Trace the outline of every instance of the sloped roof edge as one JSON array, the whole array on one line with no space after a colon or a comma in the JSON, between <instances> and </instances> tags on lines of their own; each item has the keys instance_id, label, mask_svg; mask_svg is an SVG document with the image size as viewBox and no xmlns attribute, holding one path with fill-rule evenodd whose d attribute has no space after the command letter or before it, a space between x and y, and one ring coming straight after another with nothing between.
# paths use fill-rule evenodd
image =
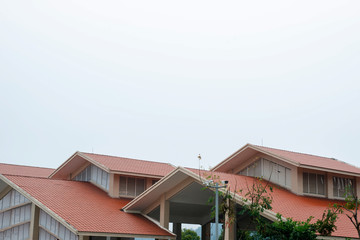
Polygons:
<instances>
[{"instance_id":1,"label":"sloped roof edge","mask_svg":"<svg viewBox=\"0 0 360 240\"><path fill-rule=\"evenodd\" d=\"M123 210L126 212L135 212L131 210L130 209L130 208L143 199L146 198L147 195L151 194L153 190L158 188L165 182L172 177L177 173L181 172L182 173L187 174L187 170L184 168L180 166L176 168L167 175L161 179L149 188L145 190L145 191L135 198L133 200L123 207ZM135 211L136 213L140 213L141 212Z\"/></svg>"},{"instance_id":2,"label":"sloped roof edge","mask_svg":"<svg viewBox=\"0 0 360 240\"><path fill-rule=\"evenodd\" d=\"M155 184L148 189L123 207L123 211L131 213L137 213L144 214L140 212L142 211L135 211L131 210L131 208L141 201L147 201L146 199L155 189L159 188L167 181L176 174L178 173L182 173L183 174L187 177L191 177L194 181L199 183L205 186L205 183L204 183L207 179L183 167L179 166L174 170ZM276 213L270 210L265 209L261 214L261 215L270 220L275 221L277 220ZM243 197L235 193L231 192L234 196L234 198L235 202L241 205L248 204L250 204L249 201L244 201ZM220 189L218 190L224 193L225 193L227 189ZM210 188L208 188L212 191L214 191L214 189ZM216 172L212 173L216 174Z\"/></svg>"},{"instance_id":3,"label":"sloped roof edge","mask_svg":"<svg viewBox=\"0 0 360 240\"><path fill-rule=\"evenodd\" d=\"M267 151L265 151L259 148L255 145L248 143L242 147L238 150L232 154L227 158L221 162L211 169L211 171L216 171L221 167L230 161L236 156L241 153L245 150L249 148L250 148L257 151L271 156L275 158L280 159L290 164L295 166L299 166L300 165L299 163L289 159L279 156Z\"/></svg>"},{"instance_id":4,"label":"sloped roof edge","mask_svg":"<svg viewBox=\"0 0 360 240\"><path fill-rule=\"evenodd\" d=\"M255 145L247 143L247 144L235 152L227 158L211 169L211 171L218 171L221 167L225 165L229 162L235 157L240 154L245 150L249 148L259 152L270 156L285 162L294 166L309 169L317 170L335 173L349 175L356 176L360 176L360 174L353 172L342 170L320 166L314 166L306 164L303 164L299 162L277 154L273 153ZM315 156L315 155L308 154L302 153L296 153L299 154L313 156ZM346 164L355 168L357 168L357 167L350 164L344 162L344 164ZM291 151L281 150L282 151L290 152ZM316 156L320 158L324 158L325 157ZM281 149L276 149L279 150Z\"/></svg>"},{"instance_id":5,"label":"sloped roof edge","mask_svg":"<svg viewBox=\"0 0 360 240\"><path fill-rule=\"evenodd\" d=\"M78 156L93 164L103 170L107 172L109 172L109 169L105 167L105 166L90 158L78 151L77 151L72 155L63 163L50 175L49 174L49 178L51 178L59 172L70 162L77 156Z\"/></svg>"},{"instance_id":6,"label":"sloped roof edge","mask_svg":"<svg viewBox=\"0 0 360 240\"><path fill-rule=\"evenodd\" d=\"M4 175L0 174L0 179L10 186L11 187L20 193L28 199L33 203L44 211L58 221L65 226L70 230L76 235L78 235L78 230L73 226L67 222L62 218L47 207L29 194L20 187L11 181Z\"/></svg>"}]
</instances>

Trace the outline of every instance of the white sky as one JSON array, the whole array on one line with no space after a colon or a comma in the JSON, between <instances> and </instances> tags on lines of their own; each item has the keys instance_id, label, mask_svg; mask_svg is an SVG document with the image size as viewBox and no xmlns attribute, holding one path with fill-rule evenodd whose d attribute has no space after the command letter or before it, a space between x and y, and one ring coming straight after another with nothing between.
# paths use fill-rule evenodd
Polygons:
<instances>
[{"instance_id":1,"label":"white sky","mask_svg":"<svg viewBox=\"0 0 360 240\"><path fill-rule=\"evenodd\" d=\"M197 154L202 153L204 168L215 165L248 142L266 146L333 157L359 166L360 126L360 0L290 1L118 1L69 0L57 1L0 1L0 162L51 167L56 168L77 150L171 163L175 165L198 167Z\"/></svg>"}]
</instances>

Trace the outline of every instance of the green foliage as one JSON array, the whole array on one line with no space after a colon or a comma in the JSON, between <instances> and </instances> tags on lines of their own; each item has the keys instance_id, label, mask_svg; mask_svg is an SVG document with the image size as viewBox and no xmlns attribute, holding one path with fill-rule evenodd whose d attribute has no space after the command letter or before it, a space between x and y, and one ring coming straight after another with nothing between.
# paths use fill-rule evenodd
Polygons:
<instances>
[{"instance_id":1,"label":"green foliage","mask_svg":"<svg viewBox=\"0 0 360 240\"><path fill-rule=\"evenodd\" d=\"M335 223L337 219L337 214L339 211L334 208L328 209L324 211L322 219L317 220L316 223L310 223L313 218L311 215L306 221L296 221L291 218L283 219L279 213L277 216L277 221L273 222L266 221L260 214L266 210L272 210L272 200L271 192L273 192L273 188L266 183L265 185L261 179L254 182L252 186L248 187L248 191L245 195L246 199L244 200L245 204L239 214L247 214L250 218L252 222L256 223L256 232L246 231L240 231L239 238L247 240L251 239L254 240L296 240L307 239L309 240L316 239L317 235L316 236L317 231L320 235L329 236L336 228Z\"/></svg>"},{"instance_id":2,"label":"green foliage","mask_svg":"<svg viewBox=\"0 0 360 240\"><path fill-rule=\"evenodd\" d=\"M338 214L342 212L339 206L337 207L326 209L323 214L322 219L318 219L315 223L310 223L313 218L311 215L306 221L296 221L291 218L283 219L279 213L277 216L277 221L271 222L266 220L261 214L267 210L272 210L272 203L273 199L271 194L273 189L269 182L261 179L256 179L251 186L247 186L247 191L244 195L242 207L238 214L241 215L247 215L250 219L246 228L248 230L252 223L255 223L256 231L238 231L237 237L240 239L249 240L299 240L306 239L311 240L317 237L316 233L325 236L331 236L331 234L336 228L335 222L336 222ZM228 215L230 220L228 221L234 221L235 217L235 207L233 201L233 197L227 188L225 193L220 193L222 200L220 206L219 211L223 216ZM340 207L348 209L355 209L359 206L357 198L354 200L349 200L347 204ZM207 176L214 181L220 181L216 176ZM213 202L213 197L208 202ZM243 192L242 189L236 192Z\"/></svg>"},{"instance_id":3,"label":"green foliage","mask_svg":"<svg viewBox=\"0 0 360 240\"><path fill-rule=\"evenodd\" d=\"M194 231L190 229L183 229L182 232L181 239L184 240L200 240L200 238L195 231Z\"/></svg>"},{"instance_id":4,"label":"green foliage","mask_svg":"<svg viewBox=\"0 0 360 240\"><path fill-rule=\"evenodd\" d=\"M284 221L279 213L277 216L278 221L276 221L270 224L266 224L266 226L260 226L263 228L260 235L265 239L288 240L300 240L307 239L309 240L316 239L317 235L315 234L316 230L314 225L310 223L312 217L310 217L304 222L295 221L291 218L288 218Z\"/></svg>"},{"instance_id":5,"label":"green foliage","mask_svg":"<svg viewBox=\"0 0 360 240\"><path fill-rule=\"evenodd\" d=\"M341 213L345 213L345 214L351 222L355 228L358 234L359 238L360 238L360 222L358 218L358 212L360 204L360 201L357 195L353 192L353 188L349 185L346 189L345 200L345 204L334 204L334 208L338 210Z\"/></svg>"},{"instance_id":6,"label":"green foliage","mask_svg":"<svg viewBox=\"0 0 360 240\"><path fill-rule=\"evenodd\" d=\"M218 240L224 240L224 228L222 228L220 235L219 234Z\"/></svg>"},{"instance_id":7,"label":"green foliage","mask_svg":"<svg viewBox=\"0 0 360 240\"><path fill-rule=\"evenodd\" d=\"M331 233L335 230L337 229L335 223L338 217L338 213L342 211L341 210L337 208L330 208L325 210L322 216L322 220L318 219L315 224L316 229L319 234L323 236L331 236Z\"/></svg>"}]
</instances>

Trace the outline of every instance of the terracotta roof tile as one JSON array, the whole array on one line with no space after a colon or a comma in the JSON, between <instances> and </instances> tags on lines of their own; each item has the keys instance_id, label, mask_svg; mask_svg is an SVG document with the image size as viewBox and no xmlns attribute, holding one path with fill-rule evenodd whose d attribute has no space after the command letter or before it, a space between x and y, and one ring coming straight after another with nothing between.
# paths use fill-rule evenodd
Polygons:
<instances>
[{"instance_id":1,"label":"terracotta roof tile","mask_svg":"<svg viewBox=\"0 0 360 240\"><path fill-rule=\"evenodd\" d=\"M302 165L317 167L352 173L360 174L360 168L354 166L344 162L331 158L324 157L307 154L295 152L266 147L253 145L250 145L265 151L287 159L297 162Z\"/></svg>"},{"instance_id":2,"label":"terracotta roof tile","mask_svg":"<svg viewBox=\"0 0 360 240\"><path fill-rule=\"evenodd\" d=\"M43 177L47 177L56 169L38 167L28 166L16 165L10 164L0 163L0 174L18 175L23 176Z\"/></svg>"},{"instance_id":3,"label":"terracotta roof tile","mask_svg":"<svg viewBox=\"0 0 360 240\"><path fill-rule=\"evenodd\" d=\"M279 213L283 216L292 218L299 221L305 221L308 217L313 216L317 219L321 219L323 212L330 204L341 203L341 201L320 198L301 196L294 194L287 190L272 184L274 190L271 194L273 198L273 201L272 205L274 213ZM230 191L235 192L240 195L244 195L247 191L247 187L252 185L254 181L258 181L256 178L238 175L219 172L202 171L202 175L206 177L210 175L216 176L220 180L228 180L229 182ZM340 214L336 223L337 229L332 235L335 236L342 236L354 238L358 237L357 233L350 221L344 214ZM187 168L197 174L200 172L196 169L191 169ZM238 193L240 189L243 189L242 193Z\"/></svg>"},{"instance_id":4,"label":"terracotta roof tile","mask_svg":"<svg viewBox=\"0 0 360 240\"><path fill-rule=\"evenodd\" d=\"M88 153L80 152L85 156L101 164L106 167L111 171L115 171L131 173L139 174L157 176L162 177L170 172L176 168L170 164L150 161L132 159L130 158L119 157L104 155Z\"/></svg>"},{"instance_id":5,"label":"terracotta roof tile","mask_svg":"<svg viewBox=\"0 0 360 240\"><path fill-rule=\"evenodd\" d=\"M171 236L168 232L162 229L152 222L140 215L127 213L120 211L129 201L125 199L117 199L111 198L103 191L89 183L81 182L40 178L18 176L4 175L8 179L40 202L71 225L79 231L84 232L116 233L158 236Z\"/></svg>"}]
</instances>

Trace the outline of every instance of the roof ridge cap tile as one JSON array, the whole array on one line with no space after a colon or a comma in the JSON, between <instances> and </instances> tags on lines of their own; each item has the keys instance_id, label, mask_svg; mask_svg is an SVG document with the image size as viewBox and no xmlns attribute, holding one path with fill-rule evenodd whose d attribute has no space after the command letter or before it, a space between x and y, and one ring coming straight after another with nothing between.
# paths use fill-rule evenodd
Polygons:
<instances>
[{"instance_id":1,"label":"roof ridge cap tile","mask_svg":"<svg viewBox=\"0 0 360 240\"><path fill-rule=\"evenodd\" d=\"M138 159L126 157L117 156L105 154L92 153L84 152L79 151L79 153L86 154L96 155L110 157L118 158L122 158L132 160L141 161L155 163L166 164L172 166L174 166L170 163L158 162L159 161L146 160Z\"/></svg>"},{"instance_id":2,"label":"roof ridge cap tile","mask_svg":"<svg viewBox=\"0 0 360 240\"><path fill-rule=\"evenodd\" d=\"M91 184L90 182L84 181L79 181L68 179L59 179L46 177L36 176L27 176L23 175L9 174L1 174L6 177L6 176L19 177L30 178L37 179L56 181L75 182L73 183L87 183Z\"/></svg>"},{"instance_id":3,"label":"roof ridge cap tile","mask_svg":"<svg viewBox=\"0 0 360 240\"><path fill-rule=\"evenodd\" d=\"M0 174L6 177L7 176L23 177L28 178L35 178L42 179L57 180L61 180L59 179L54 179L46 177L38 176L29 176L25 175L13 174Z\"/></svg>"},{"instance_id":4,"label":"roof ridge cap tile","mask_svg":"<svg viewBox=\"0 0 360 240\"><path fill-rule=\"evenodd\" d=\"M56 170L55 168L43 167L38 166L24 165L16 164L4 163L0 163L1 166L1 164L6 165L14 166L23 167L27 167L38 168L43 169Z\"/></svg>"}]
</instances>

